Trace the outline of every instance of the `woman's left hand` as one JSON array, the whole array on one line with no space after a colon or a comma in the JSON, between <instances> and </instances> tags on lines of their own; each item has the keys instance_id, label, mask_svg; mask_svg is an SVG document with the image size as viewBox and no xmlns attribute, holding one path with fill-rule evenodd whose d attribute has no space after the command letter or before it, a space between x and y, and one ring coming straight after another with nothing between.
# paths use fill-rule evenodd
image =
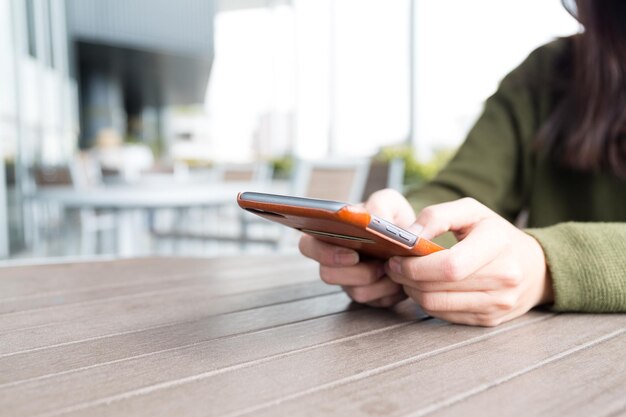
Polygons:
<instances>
[{"instance_id":1,"label":"woman's left hand","mask_svg":"<svg viewBox=\"0 0 626 417\"><path fill-rule=\"evenodd\" d=\"M385 264L387 275L395 282L402 285L406 293L419 304L424 311L432 316L456 323L485 326L494 326L522 315L535 306L553 301L552 288L543 250L537 241L474 199L466 198L460 200L431 206L423 209L415 221L423 227L422 237L430 238L451 230L460 241L450 249L422 257L393 257Z\"/></svg>"}]
</instances>

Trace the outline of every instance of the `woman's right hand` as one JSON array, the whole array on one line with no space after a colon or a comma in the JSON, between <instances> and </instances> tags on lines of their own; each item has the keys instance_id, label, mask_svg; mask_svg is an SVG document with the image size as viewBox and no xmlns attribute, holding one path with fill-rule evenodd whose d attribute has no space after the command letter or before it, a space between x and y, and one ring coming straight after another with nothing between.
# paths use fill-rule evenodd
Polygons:
<instances>
[{"instance_id":1,"label":"woman's right hand","mask_svg":"<svg viewBox=\"0 0 626 417\"><path fill-rule=\"evenodd\" d=\"M320 264L320 276L323 281L332 285L340 285L353 301L376 307L389 307L401 301L407 297L403 290L402 286L394 282L386 276L383 261L375 260L361 260L358 253L354 250L326 243L305 234L300 239L299 248L303 255L315 260ZM364 206L370 213L389 221L403 228L409 228L415 221L416 215L409 203L399 192L389 189L385 189L373 193Z\"/></svg>"}]
</instances>

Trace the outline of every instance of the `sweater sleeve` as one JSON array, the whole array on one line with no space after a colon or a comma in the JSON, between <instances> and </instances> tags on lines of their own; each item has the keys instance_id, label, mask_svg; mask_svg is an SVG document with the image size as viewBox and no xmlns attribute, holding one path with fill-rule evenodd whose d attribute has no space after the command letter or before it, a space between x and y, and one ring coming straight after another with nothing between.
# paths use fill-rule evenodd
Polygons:
<instances>
[{"instance_id":1,"label":"sweater sleeve","mask_svg":"<svg viewBox=\"0 0 626 417\"><path fill-rule=\"evenodd\" d=\"M538 241L543 248L551 275L555 296L554 309L558 311L607 312L626 312L626 223L583 223L567 222L544 228L530 229L525 230Z\"/></svg>"}]
</instances>

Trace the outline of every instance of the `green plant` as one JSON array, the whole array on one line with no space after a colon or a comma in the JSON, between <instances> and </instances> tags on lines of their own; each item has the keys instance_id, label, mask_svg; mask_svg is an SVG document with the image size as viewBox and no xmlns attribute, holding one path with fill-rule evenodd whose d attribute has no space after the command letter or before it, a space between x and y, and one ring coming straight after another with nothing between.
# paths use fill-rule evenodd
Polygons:
<instances>
[{"instance_id":1,"label":"green plant","mask_svg":"<svg viewBox=\"0 0 626 417\"><path fill-rule=\"evenodd\" d=\"M294 159L292 155L285 155L275 158L270 161L273 171L273 177L279 179L284 179L289 178L293 169L294 163Z\"/></svg>"},{"instance_id":2,"label":"green plant","mask_svg":"<svg viewBox=\"0 0 626 417\"><path fill-rule=\"evenodd\" d=\"M445 165L451 158L454 154L455 150L447 148L438 150L434 153L433 157L426 161L421 161L417 159L412 148L406 145L398 145L396 146L390 146L382 148L374 158L381 161L388 161L399 158L403 160L405 165L404 180L404 184L418 184L429 180L435 176Z\"/></svg>"}]
</instances>

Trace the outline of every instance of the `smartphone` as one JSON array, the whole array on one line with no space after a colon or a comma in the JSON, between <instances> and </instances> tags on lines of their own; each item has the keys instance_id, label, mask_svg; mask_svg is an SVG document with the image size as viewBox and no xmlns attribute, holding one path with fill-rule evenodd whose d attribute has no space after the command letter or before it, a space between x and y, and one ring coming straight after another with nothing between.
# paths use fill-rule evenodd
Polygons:
<instances>
[{"instance_id":1,"label":"smartphone","mask_svg":"<svg viewBox=\"0 0 626 417\"><path fill-rule=\"evenodd\" d=\"M407 231L385 220L371 214L361 207L342 202L253 192L240 192L236 198L240 207L264 218L291 227L325 242L353 249L360 253L379 259L387 259L393 256L422 256L439 251L444 248L416 234Z\"/></svg>"}]
</instances>

